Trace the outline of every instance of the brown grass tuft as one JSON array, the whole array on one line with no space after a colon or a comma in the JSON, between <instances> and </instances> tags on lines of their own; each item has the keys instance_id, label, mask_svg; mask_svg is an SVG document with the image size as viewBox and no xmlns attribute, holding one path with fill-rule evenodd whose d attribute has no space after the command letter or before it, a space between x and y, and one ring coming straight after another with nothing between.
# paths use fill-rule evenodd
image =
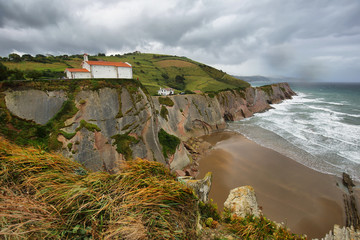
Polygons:
<instances>
[{"instance_id":1,"label":"brown grass tuft","mask_svg":"<svg viewBox=\"0 0 360 240\"><path fill-rule=\"evenodd\" d=\"M8 238L15 235L21 238L27 238L70 239L78 238L111 239L174 239L195 238L197 204L196 199L191 190L175 180L174 176L161 164L140 159L126 162L121 173L113 175L103 172L89 172L84 169L80 165L57 154L50 154L34 148L20 148L0 138L0 172L1 196L0 200L2 236Z\"/></svg>"},{"instance_id":2,"label":"brown grass tuft","mask_svg":"<svg viewBox=\"0 0 360 240\"><path fill-rule=\"evenodd\" d=\"M178 60L161 60L163 61L156 62L156 66L157 65L164 68L169 67L196 67L198 66L194 64L189 62Z\"/></svg>"}]
</instances>

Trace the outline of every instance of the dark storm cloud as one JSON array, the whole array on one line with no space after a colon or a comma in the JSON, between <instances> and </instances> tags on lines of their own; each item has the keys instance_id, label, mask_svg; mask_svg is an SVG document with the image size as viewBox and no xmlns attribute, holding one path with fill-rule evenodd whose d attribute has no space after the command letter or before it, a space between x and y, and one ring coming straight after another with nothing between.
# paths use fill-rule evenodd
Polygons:
<instances>
[{"instance_id":1,"label":"dark storm cloud","mask_svg":"<svg viewBox=\"0 0 360 240\"><path fill-rule=\"evenodd\" d=\"M0 27L28 28L40 28L44 27L48 25L55 25L67 17L63 10L65 6L62 5L61 1L48 1L44 0L40 1L8 1L4 0L0 2Z\"/></svg>"},{"instance_id":2,"label":"dark storm cloud","mask_svg":"<svg viewBox=\"0 0 360 240\"><path fill-rule=\"evenodd\" d=\"M99 52L120 53L138 50L148 52L182 55L219 67L234 74L244 75L248 74L287 75L317 78L323 78L328 73L340 76L342 72L353 71L349 76L355 76L354 71L359 68L360 44L360 2L351 0L334 1L328 0L298 1L278 0L273 1L227 0L222 1L210 0L160 0L154 1L144 0L128 1L119 0L103 1L87 0L65 0L61 1L49 0L0 0L0 55L4 56L14 51L34 54L38 53L67 54L86 52L93 54Z\"/></svg>"}]
</instances>

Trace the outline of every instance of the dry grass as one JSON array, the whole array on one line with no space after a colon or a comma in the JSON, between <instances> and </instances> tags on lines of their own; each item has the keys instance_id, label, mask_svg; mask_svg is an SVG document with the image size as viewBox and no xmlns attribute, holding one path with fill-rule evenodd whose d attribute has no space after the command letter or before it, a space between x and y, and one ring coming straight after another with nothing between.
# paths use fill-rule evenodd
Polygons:
<instances>
[{"instance_id":1,"label":"dry grass","mask_svg":"<svg viewBox=\"0 0 360 240\"><path fill-rule=\"evenodd\" d=\"M198 66L194 64L189 62L178 60L164 60L162 61L156 62L156 66L157 65L164 68L169 67L196 67Z\"/></svg>"},{"instance_id":2,"label":"dry grass","mask_svg":"<svg viewBox=\"0 0 360 240\"><path fill-rule=\"evenodd\" d=\"M51 206L35 200L24 194L18 192L16 193L7 187L0 187L0 202L0 236L10 239L49 238L53 235L52 229L55 229L62 220L57 212Z\"/></svg>"},{"instance_id":3,"label":"dry grass","mask_svg":"<svg viewBox=\"0 0 360 240\"><path fill-rule=\"evenodd\" d=\"M59 155L46 153L34 148L20 148L0 138L0 210L0 238L11 239L31 238L66 239L82 238L105 239L174 239L195 238L196 218L195 214L197 210L196 198L191 191L183 185L175 181L173 175L159 163L139 159L127 162L123 167L123 172L115 175L102 172L87 172L78 164Z\"/></svg>"}]
</instances>

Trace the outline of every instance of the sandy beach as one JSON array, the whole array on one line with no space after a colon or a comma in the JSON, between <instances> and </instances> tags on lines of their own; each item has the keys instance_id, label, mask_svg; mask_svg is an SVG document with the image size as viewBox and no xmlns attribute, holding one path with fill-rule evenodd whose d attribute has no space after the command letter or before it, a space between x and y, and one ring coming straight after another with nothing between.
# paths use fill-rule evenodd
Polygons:
<instances>
[{"instance_id":1,"label":"sandy beach","mask_svg":"<svg viewBox=\"0 0 360 240\"><path fill-rule=\"evenodd\" d=\"M323 174L306 167L287 157L270 149L261 146L236 133L224 132L201 137L203 140L212 144L214 148L200 160L199 179L209 171L213 172L213 182L210 196L218 205L221 210L230 190L239 186L250 185L254 187L257 197L258 203L262 208L264 215L277 222L283 222L295 233L306 234L310 239L324 237L335 224L345 225L345 216L343 208L343 191L336 185L341 185L341 179L331 175Z\"/></svg>"}]
</instances>

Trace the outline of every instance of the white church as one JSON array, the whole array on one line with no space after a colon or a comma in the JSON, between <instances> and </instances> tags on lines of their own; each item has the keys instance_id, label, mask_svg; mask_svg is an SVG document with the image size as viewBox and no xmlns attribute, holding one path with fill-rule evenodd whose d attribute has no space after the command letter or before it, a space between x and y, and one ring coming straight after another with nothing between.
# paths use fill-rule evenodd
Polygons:
<instances>
[{"instance_id":1,"label":"white church","mask_svg":"<svg viewBox=\"0 0 360 240\"><path fill-rule=\"evenodd\" d=\"M132 68L131 64L127 63L119 62L95 61L88 61L88 55L84 53L84 60L81 66L83 67L78 69L74 68L68 68L64 71L68 79L75 79L96 78L113 78L132 79L133 77Z\"/></svg>"}]
</instances>

